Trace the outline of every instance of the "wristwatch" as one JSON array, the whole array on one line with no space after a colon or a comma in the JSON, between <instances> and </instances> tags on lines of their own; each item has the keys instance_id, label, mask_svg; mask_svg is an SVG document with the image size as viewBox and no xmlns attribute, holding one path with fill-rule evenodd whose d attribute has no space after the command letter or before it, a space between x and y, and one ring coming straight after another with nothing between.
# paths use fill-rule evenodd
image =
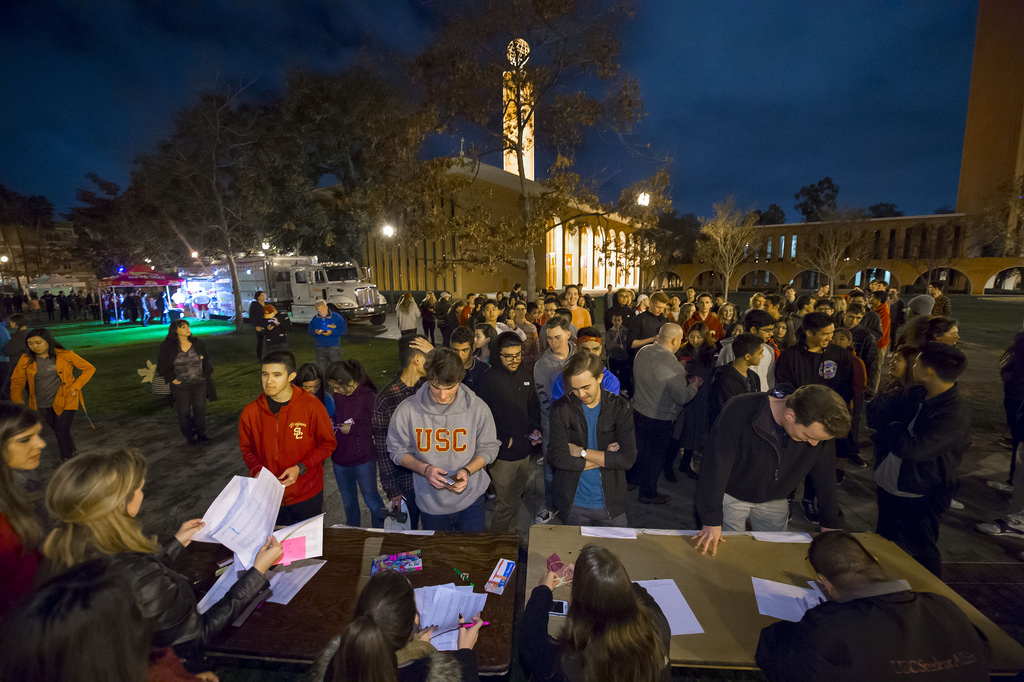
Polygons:
<instances>
[{"instance_id":1,"label":"wristwatch","mask_svg":"<svg viewBox=\"0 0 1024 682\"><path fill-rule=\"evenodd\" d=\"M587 454L587 450L585 449L581 449L581 455L580 453L581 458L586 459Z\"/></svg>"},{"instance_id":2,"label":"wristwatch","mask_svg":"<svg viewBox=\"0 0 1024 682\"><path fill-rule=\"evenodd\" d=\"M305 475L307 471L307 470L306 466L302 463L301 462L297 464L299 471L299 475Z\"/></svg>"}]
</instances>

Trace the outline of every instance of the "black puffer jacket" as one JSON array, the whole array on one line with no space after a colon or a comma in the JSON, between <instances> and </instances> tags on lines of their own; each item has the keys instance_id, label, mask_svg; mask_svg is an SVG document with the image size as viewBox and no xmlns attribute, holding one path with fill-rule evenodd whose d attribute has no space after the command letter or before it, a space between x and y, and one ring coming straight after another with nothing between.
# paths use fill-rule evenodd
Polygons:
<instances>
[{"instance_id":1,"label":"black puffer jacket","mask_svg":"<svg viewBox=\"0 0 1024 682\"><path fill-rule=\"evenodd\" d=\"M203 659L203 647L210 639L234 620L242 609L262 590L269 584L268 579L254 568L248 570L230 589L228 594L203 614L198 613L196 599L189 581L171 567L185 548L174 538L158 554L131 552L120 553L111 558L111 569L120 575L131 585L142 613L152 628L154 649L173 645L178 653L185 660L186 668L193 673L202 672L210 669Z\"/></svg>"}]
</instances>

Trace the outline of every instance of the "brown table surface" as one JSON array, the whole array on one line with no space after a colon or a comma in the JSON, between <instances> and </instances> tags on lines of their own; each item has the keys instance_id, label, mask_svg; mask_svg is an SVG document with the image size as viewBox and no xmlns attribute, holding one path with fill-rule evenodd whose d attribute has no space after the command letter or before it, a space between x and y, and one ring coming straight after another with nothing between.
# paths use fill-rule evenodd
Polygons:
<instances>
[{"instance_id":1,"label":"brown table surface","mask_svg":"<svg viewBox=\"0 0 1024 682\"><path fill-rule=\"evenodd\" d=\"M355 607L356 598L370 576L370 559L377 555L422 550L423 570L407 574L414 587L451 583L464 584L453 572L453 567L467 573L477 592L483 592L483 587L500 558L517 560L518 543L515 535L506 535L439 532L432 536L327 528L324 532L324 565L287 605L265 603L253 612L240 627L229 626L206 647L209 654L231 658L268 660L304 664L312 663L331 639L345 628ZM489 594L482 618L492 624L482 629L476 648L479 667L482 672L501 673L509 669L519 565L501 595ZM177 569L197 585L197 599L213 585L216 561L230 557L231 552L221 545L191 543Z\"/></svg>"},{"instance_id":2,"label":"brown table surface","mask_svg":"<svg viewBox=\"0 0 1024 682\"><path fill-rule=\"evenodd\" d=\"M578 527L537 525L531 527L526 584L527 599L546 569L546 558L555 552L567 564L574 561L583 545L593 543L611 550L619 557L633 580L673 579L703 628L704 634L672 636L670 655L673 666L756 669L755 654L761 629L777 620L758 613L751 576L805 587L815 574L806 558L808 545L760 542L747 535L727 535L715 558L694 550L691 537L646 534L639 530L637 539L615 539L583 537ZM1024 670L1024 648L984 615L890 541L872 533L856 533L866 549L878 559L893 578L906 578L914 590L942 594L957 604L990 641L993 653L991 672L997 674ZM557 636L565 619L550 618L549 633ZM554 598L569 601L571 587L556 588Z\"/></svg>"}]
</instances>

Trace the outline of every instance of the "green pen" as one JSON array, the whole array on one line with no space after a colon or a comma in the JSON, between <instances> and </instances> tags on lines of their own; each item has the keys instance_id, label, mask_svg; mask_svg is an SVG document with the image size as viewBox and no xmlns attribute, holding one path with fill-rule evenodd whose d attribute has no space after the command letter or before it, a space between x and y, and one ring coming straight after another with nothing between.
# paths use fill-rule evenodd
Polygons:
<instances>
[{"instance_id":1,"label":"green pen","mask_svg":"<svg viewBox=\"0 0 1024 682\"><path fill-rule=\"evenodd\" d=\"M452 570L459 576L459 578L467 582L471 586L476 587L472 582L469 582L469 574L461 572L456 568L452 566Z\"/></svg>"}]
</instances>

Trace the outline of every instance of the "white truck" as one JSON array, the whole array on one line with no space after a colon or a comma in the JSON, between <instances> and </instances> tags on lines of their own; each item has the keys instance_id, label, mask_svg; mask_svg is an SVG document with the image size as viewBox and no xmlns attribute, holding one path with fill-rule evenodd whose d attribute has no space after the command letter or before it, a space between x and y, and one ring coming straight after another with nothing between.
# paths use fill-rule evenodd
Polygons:
<instances>
[{"instance_id":1,"label":"white truck","mask_svg":"<svg viewBox=\"0 0 1024 682\"><path fill-rule=\"evenodd\" d=\"M249 301L253 300L257 291L265 291L268 301L280 310L289 311L293 322L308 323L316 313L314 302L321 298L327 301L330 308L338 312L348 321L368 320L375 325L384 323L388 307L387 301L370 280L368 271L355 262L333 263L318 263L315 256L256 256L236 259L240 293L244 308L240 313L247 317ZM213 315L231 318L236 314L228 264L219 260L200 270L179 272L186 281L186 288L193 298L198 292L206 292L211 298L210 310Z\"/></svg>"}]
</instances>

